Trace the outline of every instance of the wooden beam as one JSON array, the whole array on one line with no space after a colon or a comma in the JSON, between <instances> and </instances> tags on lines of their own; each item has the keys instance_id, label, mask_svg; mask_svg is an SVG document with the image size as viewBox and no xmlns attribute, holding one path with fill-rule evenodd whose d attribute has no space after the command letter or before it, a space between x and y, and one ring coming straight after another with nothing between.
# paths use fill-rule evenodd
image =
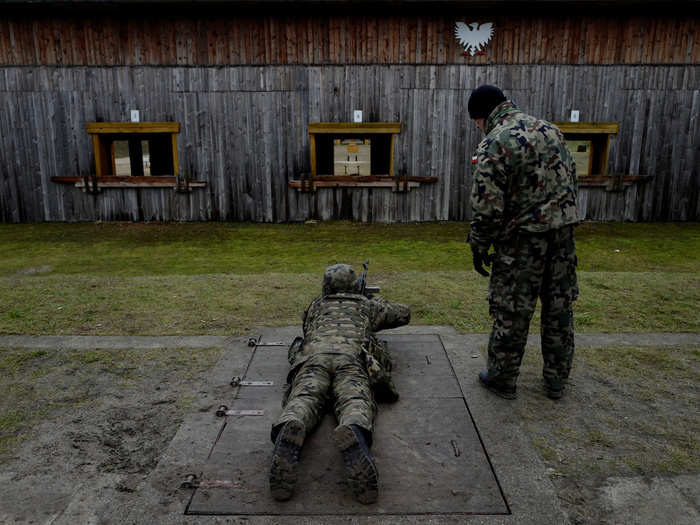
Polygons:
<instances>
[{"instance_id":1,"label":"wooden beam","mask_svg":"<svg viewBox=\"0 0 700 525\"><path fill-rule=\"evenodd\" d=\"M54 176L50 177L51 182L62 183L73 183L78 182L83 180L83 177L79 176Z\"/></svg>"},{"instance_id":2,"label":"wooden beam","mask_svg":"<svg viewBox=\"0 0 700 525\"><path fill-rule=\"evenodd\" d=\"M336 176L332 175L321 175L316 177L312 180L323 182L388 182L392 183L396 181L394 178L388 175L340 175ZM417 182L430 183L438 181L438 177L422 176L410 176L405 179L410 182Z\"/></svg>"},{"instance_id":3,"label":"wooden beam","mask_svg":"<svg viewBox=\"0 0 700 525\"><path fill-rule=\"evenodd\" d=\"M180 122L140 122L136 123L132 122L87 122L86 127L87 133L92 134L108 134L131 133L180 133Z\"/></svg>"},{"instance_id":4,"label":"wooden beam","mask_svg":"<svg viewBox=\"0 0 700 525\"><path fill-rule=\"evenodd\" d=\"M177 187L176 176L105 176L99 178L99 187ZM84 187L84 179L79 176L52 176L50 181L58 183L71 183L78 187ZM188 186L195 187L206 187L207 181L199 181L189 181Z\"/></svg>"},{"instance_id":5,"label":"wooden beam","mask_svg":"<svg viewBox=\"0 0 700 525\"><path fill-rule=\"evenodd\" d=\"M397 179L388 175L377 175L361 176L357 175L339 176L323 175L325 176L317 176L309 180L294 180L288 181L289 187L297 189L301 191L314 191L318 188L354 187L363 188L392 188L392 191L409 191L413 188L419 187L421 183L433 183L438 181L438 177L406 176L401 178L399 186L397 183Z\"/></svg>"},{"instance_id":6,"label":"wooden beam","mask_svg":"<svg viewBox=\"0 0 700 525\"><path fill-rule=\"evenodd\" d=\"M308 131L311 135L315 133L322 134L368 134L391 133L401 133L401 122L385 122L357 123L341 122L339 123L308 123Z\"/></svg>"},{"instance_id":7,"label":"wooden beam","mask_svg":"<svg viewBox=\"0 0 700 525\"><path fill-rule=\"evenodd\" d=\"M105 182L100 178L99 184L99 188L136 188L140 187L145 188L176 188L178 184L165 181L155 181L152 183L147 183L131 181L123 181ZM206 187L206 181L190 181L187 186L190 188L195 187ZM84 181L75 183L75 187L79 188L84 186Z\"/></svg>"},{"instance_id":8,"label":"wooden beam","mask_svg":"<svg viewBox=\"0 0 700 525\"><path fill-rule=\"evenodd\" d=\"M613 122L580 122L576 123L570 122L553 122L560 130L563 133L595 134L617 134L619 131L619 123Z\"/></svg>"},{"instance_id":9,"label":"wooden beam","mask_svg":"<svg viewBox=\"0 0 700 525\"><path fill-rule=\"evenodd\" d=\"M367 182L337 181L317 181L315 180L309 183L304 183L299 180L292 180L287 183L290 187L298 189L308 189L309 184L314 188L354 187L378 187L395 188L395 181ZM421 183L415 182L408 182L407 184L409 188L419 187Z\"/></svg>"},{"instance_id":10,"label":"wooden beam","mask_svg":"<svg viewBox=\"0 0 700 525\"><path fill-rule=\"evenodd\" d=\"M314 177L316 176L317 167L316 150L316 142L314 134L310 134L309 138L310 142L310 146L311 176Z\"/></svg>"},{"instance_id":11,"label":"wooden beam","mask_svg":"<svg viewBox=\"0 0 700 525\"><path fill-rule=\"evenodd\" d=\"M172 150L173 168L173 172L175 176L179 175L178 158L177 137L175 133L171 134L172 146Z\"/></svg>"},{"instance_id":12,"label":"wooden beam","mask_svg":"<svg viewBox=\"0 0 700 525\"><path fill-rule=\"evenodd\" d=\"M103 174L105 160L104 156L103 149L100 144L100 138L97 134L92 136L93 142L93 147L95 160L95 164L96 172L97 176L102 176Z\"/></svg>"}]
</instances>

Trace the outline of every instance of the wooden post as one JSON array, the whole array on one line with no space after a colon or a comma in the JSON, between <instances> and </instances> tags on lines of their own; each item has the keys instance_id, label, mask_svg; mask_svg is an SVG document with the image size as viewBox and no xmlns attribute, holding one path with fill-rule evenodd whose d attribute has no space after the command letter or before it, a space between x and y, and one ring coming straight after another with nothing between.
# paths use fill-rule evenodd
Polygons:
<instances>
[{"instance_id":1,"label":"wooden post","mask_svg":"<svg viewBox=\"0 0 700 525\"><path fill-rule=\"evenodd\" d=\"M95 161L96 174L98 177L103 175L104 163L103 152L100 146L100 137L96 134L92 135L93 142L93 146Z\"/></svg>"},{"instance_id":2,"label":"wooden post","mask_svg":"<svg viewBox=\"0 0 700 525\"><path fill-rule=\"evenodd\" d=\"M173 176L178 176L179 172L178 163L177 137L176 132L171 134L172 146L173 172Z\"/></svg>"},{"instance_id":3,"label":"wooden post","mask_svg":"<svg viewBox=\"0 0 700 525\"><path fill-rule=\"evenodd\" d=\"M317 171L316 156L316 142L314 133L310 133L309 137L310 141L311 169L311 178L315 177L317 174L316 169Z\"/></svg>"}]
</instances>

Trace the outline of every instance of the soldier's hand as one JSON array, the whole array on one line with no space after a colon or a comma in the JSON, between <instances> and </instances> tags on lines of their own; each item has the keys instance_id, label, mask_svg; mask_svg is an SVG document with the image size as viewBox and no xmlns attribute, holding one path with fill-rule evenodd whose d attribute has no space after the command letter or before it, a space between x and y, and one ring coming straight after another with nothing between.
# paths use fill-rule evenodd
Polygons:
<instances>
[{"instance_id":1,"label":"soldier's hand","mask_svg":"<svg viewBox=\"0 0 700 525\"><path fill-rule=\"evenodd\" d=\"M481 252L476 250L472 250L474 268L476 272L485 277L489 277L489 272L483 266L491 266L493 255L486 252Z\"/></svg>"}]
</instances>

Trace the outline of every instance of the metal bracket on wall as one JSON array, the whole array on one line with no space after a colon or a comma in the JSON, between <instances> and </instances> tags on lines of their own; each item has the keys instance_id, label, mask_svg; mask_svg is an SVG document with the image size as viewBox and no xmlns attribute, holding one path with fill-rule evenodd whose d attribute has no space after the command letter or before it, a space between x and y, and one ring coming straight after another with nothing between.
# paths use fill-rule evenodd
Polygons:
<instances>
[{"instance_id":1,"label":"metal bracket on wall","mask_svg":"<svg viewBox=\"0 0 700 525\"><path fill-rule=\"evenodd\" d=\"M622 191L624 187L623 181L624 173L612 173L609 178L608 183L606 187L606 191L611 192L618 192Z\"/></svg>"},{"instance_id":2,"label":"metal bracket on wall","mask_svg":"<svg viewBox=\"0 0 700 525\"><path fill-rule=\"evenodd\" d=\"M190 181L188 176L184 175L177 174L175 177L176 184L173 188L174 191L178 193L188 193L192 192L192 188L190 186Z\"/></svg>"},{"instance_id":3,"label":"metal bracket on wall","mask_svg":"<svg viewBox=\"0 0 700 525\"><path fill-rule=\"evenodd\" d=\"M652 180L654 176L646 175L626 175L623 173L613 173L607 177L608 179L605 184L605 190L609 192L619 192L623 191L625 187L639 183L643 183Z\"/></svg>"},{"instance_id":4,"label":"metal bracket on wall","mask_svg":"<svg viewBox=\"0 0 700 525\"><path fill-rule=\"evenodd\" d=\"M83 174L83 186L82 191L89 194L97 194L101 192L101 190L98 186L98 179L95 173L90 175L86 174Z\"/></svg>"},{"instance_id":5,"label":"metal bracket on wall","mask_svg":"<svg viewBox=\"0 0 700 525\"><path fill-rule=\"evenodd\" d=\"M309 173L303 173L300 178L300 186L299 190L304 193L315 192L316 188L311 177Z\"/></svg>"}]
</instances>

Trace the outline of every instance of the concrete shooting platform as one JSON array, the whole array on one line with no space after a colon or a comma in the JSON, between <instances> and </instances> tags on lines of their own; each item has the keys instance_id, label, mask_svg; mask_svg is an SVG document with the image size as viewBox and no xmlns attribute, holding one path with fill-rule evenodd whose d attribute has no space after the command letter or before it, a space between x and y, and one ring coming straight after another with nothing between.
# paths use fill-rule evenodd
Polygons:
<instances>
[{"instance_id":1,"label":"concrete shooting platform","mask_svg":"<svg viewBox=\"0 0 700 525\"><path fill-rule=\"evenodd\" d=\"M355 502L348 490L344 490L342 457L329 438L336 422L333 414L327 414L319 428L307 440L303 450L294 498L286 502L276 502L270 497L267 476L271 458L270 428L280 414L285 380L289 367L287 359L287 341L273 345L257 344L229 409L243 411L265 411L260 415L227 415L217 436L212 436L212 451L203 470L200 487L196 489L185 514L208 515L326 515L369 514L380 515L473 514L506 515L509 510L476 428L469 414L468 407L439 335L434 334L410 335L391 334L381 337L387 341L395 362L394 379L401 396L397 403L379 405L373 450L380 478L380 494L377 503L369 506Z\"/></svg>"}]
</instances>

